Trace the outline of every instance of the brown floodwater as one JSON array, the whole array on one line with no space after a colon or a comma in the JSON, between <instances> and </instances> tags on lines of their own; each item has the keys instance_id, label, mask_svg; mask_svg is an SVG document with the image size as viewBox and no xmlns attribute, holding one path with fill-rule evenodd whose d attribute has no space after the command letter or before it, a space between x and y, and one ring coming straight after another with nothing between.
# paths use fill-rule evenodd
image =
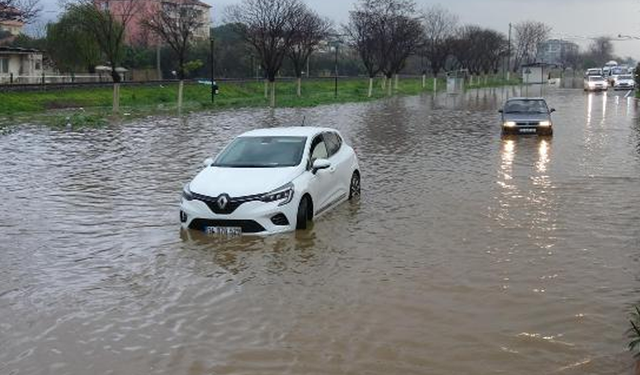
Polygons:
<instances>
[{"instance_id":1,"label":"brown floodwater","mask_svg":"<svg viewBox=\"0 0 640 375\"><path fill-rule=\"evenodd\" d=\"M367 103L324 106L311 109L245 110L194 114L181 118L152 117L99 129L53 130L33 124L4 129L0 139L0 374L509 374L620 374L628 372L632 361L625 348L628 312L640 299L640 121L637 102L620 94L586 94L578 90L550 90L545 96L556 109L554 138L500 138L497 109L507 95L518 95L515 89L486 89L455 97L406 97ZM219 151L233 136L253 128L298 123L306 115L306 123L338 128L358 152L364 181L361 202L345 204L320 219L306 232L262 238L217 238L179 230L178 204L182 186L199 170L201 161Z\"/></svg>"}]
</instances>

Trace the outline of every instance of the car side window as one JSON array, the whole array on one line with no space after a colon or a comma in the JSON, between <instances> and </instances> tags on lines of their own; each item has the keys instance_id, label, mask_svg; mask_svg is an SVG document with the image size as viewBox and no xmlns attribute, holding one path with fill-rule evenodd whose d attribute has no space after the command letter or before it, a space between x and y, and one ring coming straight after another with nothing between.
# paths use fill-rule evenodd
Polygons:
<instances>
[{"instance_id":1,"label":"car side window","mask_svg":"<svg viewBox=\"0 0 640 375\"><path fill-rule=\"evenodd\" d=\"M337 153L339 150L341 146L341 141L339 137L336 133L330 132L324 134L324 140L325 138L328 154L329 158L330 157Z\"/></svg>"},{"instance_id":2,"label":"car side window","mask_svg":"<svg viewBox=\"0 0 640 375\"><path fill-rule=\"evenodd\" d=\"M328 158L328 152L326 144L322 136L317 136L314 140L312 144L311 152L310 163L313 163L317 159L324 159Z\"/></svg>"}]
</instances>

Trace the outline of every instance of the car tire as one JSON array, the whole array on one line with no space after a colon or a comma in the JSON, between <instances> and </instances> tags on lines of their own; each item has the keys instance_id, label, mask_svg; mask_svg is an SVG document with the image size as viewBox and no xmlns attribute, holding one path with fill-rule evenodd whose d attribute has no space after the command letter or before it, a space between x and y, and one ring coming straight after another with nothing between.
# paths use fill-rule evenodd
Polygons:
<instances>
[{"instance_id":1,"label":"car tire","mask_svg":"<svg viewBox=\"0 0 640 375\"><path fill-rule=\"evenodd\" d=\"M309 199L306 195L300 201L297 213L296 222L296 230L306 230L308 225L309 217Z\"/></svg>"},{"instance_id":2,"label":"car tire","mask_svg":"<svg viewBox=\"0 0 640 375\"><path fill-rule=\"evenodd\" d=\"M352 175L349 192L349 200L352 200L361 196L361 181L359 173L356 170Z\"/></svg>"}]
</instances>

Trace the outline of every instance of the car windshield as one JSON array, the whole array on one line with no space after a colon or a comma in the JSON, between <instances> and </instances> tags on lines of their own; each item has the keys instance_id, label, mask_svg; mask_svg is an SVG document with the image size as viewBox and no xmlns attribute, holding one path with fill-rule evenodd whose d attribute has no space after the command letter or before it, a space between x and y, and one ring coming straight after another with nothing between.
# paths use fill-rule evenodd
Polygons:
<instances>
[{"instance_id":1,"label":"car windshield","mask_svg":"<svg viewBox=\"0 0 640 375\"><path fill-rule=\"evenodd\" d=\"M598 76L591 76L590 78L589 76L589 81L602 81L603 79L602 77Z\"/></svg>"},{"instance_id":2,"label":"car windshield","mask_svg":"<svg viewBox=\"0 0 640 375\"><path fill-rule=\"evenodd\" d=\"M504 110L505 113L547 113L548 109L546 103L542 100L511 100L506 103Z\"/></svg>"},{"instance_id":3,"label":"car windshield","mask_svg":"<svg viewBox=\"0 0 640 375\"><path fill-rule=\"evenodd\" d=\"M632 78L632 76L630 75L622 75L618 77L620 78L618 79L631 80Z\"/></svg>"},{"instance_id":4,"label":"car windshield","mask_svg":"<svg viewBox=\"0 0 640 375\"><path fill-rule=\"evenodd\" d=\"M233 141L216 160L213 165L217 167L246 168L266 168L289 167L300 165L304 151L307 137L279 136L271 136L255 137L251 136L249 137L240 137Z\"/></svg>"}]
</instances>

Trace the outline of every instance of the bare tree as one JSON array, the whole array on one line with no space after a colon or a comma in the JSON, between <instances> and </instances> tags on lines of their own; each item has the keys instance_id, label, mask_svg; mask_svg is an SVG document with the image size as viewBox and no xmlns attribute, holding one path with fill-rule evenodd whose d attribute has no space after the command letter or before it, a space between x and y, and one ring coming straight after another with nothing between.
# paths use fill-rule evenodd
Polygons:
<instances>
[{"instance_id":1,"label":"bare tree","mask_svg":"<svg viewBox=\"0 0 640 375\"><path fill-rule=\"evenodd\" d=\"M373 87L373 81L375 77L382 69L380 58L379 45L376 33L377 29L376 22L378 21L376 13L365 4L356 5L355 10L350 11L349 22L344 28L345 35L347 36L350 46L357 52L367 72L369 79L368 97L372 97Z\"/></svg>"},{"instance_id":2,"label":"bare tree","mask_svg":"<svg viewBox=\"0 0 640 375\"><path fill-rule=\"evenodd\" d=\"M305 12L305 7L301 0L243 0L241 4L229 6L227 10L227 22L232 24L245 41L252 46L258 57L266 76L266 83L271 84L271 106L275 108L275 99L276 77L281 68L288 49L292 44L299 29L297 22L301 19L300 14Z\"/></svg>"},{"instance_id":3,"label":"bare tree","mask_svg":"<svg viewBox=\"0 0 640 375\"><path fill-rule=\"evenodd\" d=\"M457 63L457 67L467 69L471 75L486 75L492 73L497 73L501 61L507 54L507 40L504 35L492 29L488 29L473 25L466 25L459 29L457 35L452 44L452 54L455 58Z\"/></svg>"},{"instance_id":4,"label":"bare tree","mask_svg":"<svg viewBox=\"0 0 640 375\"><path fill-rule=\"evenodd\" d=\"M451 53L452 43L452 39L457 28L458 17L441 6L437 5L425 10L423 21L425 33L425 43L422 52L423 56L429 63L429 67L435 79L439 72L444 68L448 58ZM426 74L425 70L422 75Z\"/></svg>"},{"instance_id":5,"label":"bare tree","mask_svg":"<svg viewBox=\"0 0 640 375\"><path fill-rule=\"evenodd\" d=\"M568 68L575 70L579 67L581 60L580 51L578 45L568 42L561 45L561 48L559 62L562 67L563 72Z\"/></svg>"},{"instance_id":6,"label":"bare tree","mask_svg":"<svg viewBox=\"0 0 640 375\"><path fill-rule=\"evenodd\" d=\"M125 40L125 36L126 26L130 23L134 16L141 9L141 3L136 0L100 0L96 1L92 0L78 0L68 4L69 10L75 11L79 13L78 21L82 29L95 40L111 67L111 74L114 84L113 107L113 113L119 112L120 87L120 83L122 79L117 69L121 62L123 57L123 47Z\"/></svg>"},{"instance_id":7,"label":"bare tree","mask_svg":"<svg viewBox=\"0 0 640 375\"><path fill-rule=\"evenodd\" d=\"M514 25L515 33L515 51L514 64L513 68L514 72L518 70L521 64L531 63L535 60L537 53L538 45L547 39L552 28L541 22L531 21L524 21Z\"/></svg>"},{"instance_id":8,"label":"bare tree","mask_svg":"<svg viewBox=\"0 0 640 375\"><path fill-rule=\"evenodd\" d=\"M178 58L178 76L179 80L178 101L178 110L182 110L184 81L186 73L185 68L187 54L192 43L194 33L205 25L205 17L203 9L195 4L190 0L179 0L173 3L165 3L150 12L142 23L143 27L155 34L171 48Z\"/></svg>"},{"instance_id":9,"label":"bare tree","mask_svg":"<svg viewBox=\"0 0 640 375\"><path fill-rule=\"evenodd\" d=\"M595 39L591 42L588 48L589 53L591 57L599 66L603 66L605 63L613 58L613 54L614 48L610 37L603 36Z\"/></svg>"},{"instance_id":10,"label":"bare tree","mask_svg":"<svg viewBox=\"0 0 640 375\"><path fill-rule=\"evenodd\" d=\"M287 48L286 53L293 65L294 71L297 78L297 96L301 97L301 88L302 72L306 63L316 47L324 40L328 37L329 32L331 25L329 21L322 18L313 11L305 7L304 11L296 15L301 18L292 22L298 26L291 43Z\"/></svg>"},{"instance_id":11,"label":"bare tree","mask_svg":"<svg viewBox=\"0 0 640 375\"><path fill-rule=\"evenodd\" d=\"M16 21L26 23L31 23L37 18L41 10L39 3L39 0L0 0L0 21Z\"/></svg>"}]
</instances>

